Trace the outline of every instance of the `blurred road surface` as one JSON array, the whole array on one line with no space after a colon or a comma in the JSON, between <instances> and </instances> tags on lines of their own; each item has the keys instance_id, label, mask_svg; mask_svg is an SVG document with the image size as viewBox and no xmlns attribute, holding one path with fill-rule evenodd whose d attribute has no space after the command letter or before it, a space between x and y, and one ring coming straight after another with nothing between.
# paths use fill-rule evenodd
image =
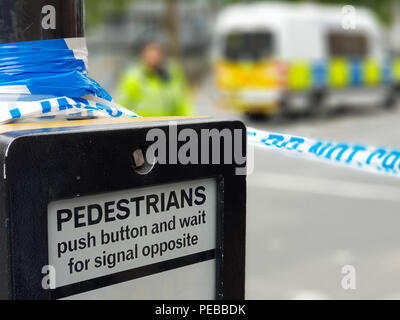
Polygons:
<instances>
[{"instance_id":1,"label":"blurred road surface","mask_svg":"<svg viewBox=\"0 0 400 320\"><path fill-rule=\"evenodd\" d=\"M255 169L248 179L247 271L246 298L251 299L367 299L400 299L400 178L388 177L301 159L288 158L279 154L255 150ZM325 112L313 118L303 117L292 119L277 118L262 122L252 123L239 116L250 126L271 131L301 135L307 137L391 147L400 149L400 107L392 111L383 110L377 106L369 109L362 108ZM208 83L198 90L196 102L199 114L223 115L215 109ZM341 285L344 275L341 268L346 265L353 265L356 271L356 290L344 290Z\"/></svg>"}]
</instances>

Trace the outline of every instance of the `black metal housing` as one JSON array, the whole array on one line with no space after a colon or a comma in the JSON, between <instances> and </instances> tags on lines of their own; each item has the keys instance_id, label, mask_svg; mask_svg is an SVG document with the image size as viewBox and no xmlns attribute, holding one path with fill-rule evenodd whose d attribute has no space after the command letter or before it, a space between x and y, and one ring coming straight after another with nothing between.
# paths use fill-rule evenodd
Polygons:
<instances>
[{"instance_id":1,"label":"black metal housing","mask_svg":"<svg viewBox=\"0 0 400 320\"><path fill-rule=\"evenodd\" d=\"M0 43L7 43L29 41L65 38L84 37L84 0L0 0ZM54 29L48 28L44 28L42 23L49 11L43 10L44 7L49 5L54 7L56 13L55 18L56 23Z\"/></svg>"},{"instance_id":2,"label":"black metal housing","mask_svg":"<svg viewBox=\"0 0 400 320\"><path fill-rule=\"evenodd\" d=\"M217 231L217 242L214 256L217 260L217 270L216 299L244 299L245 278L246 176L236 175L237 164L211 165L163 165L157 164L148 175L140 175L134 170L132 164L132 151L139 147L146 147L146 133L153 128L161 128L168 138L169 132L168 121L148 122L141 122L126 124L79 126L78 122L71 122L71 127L57 128L46 128L11 132L0 135L0 166L2 170L0 177L0 299L55 299L64 297L174 268L167 261L154 265L150 269L132 270L86 281L52 290L42 290L42 267L48 264L47 213L49 203L58 200L134 188L209 177L216 177L218 182ZM203 129L242 129L242 136L243 154L246 149L246 129L242 123L237 121L219 121L207 119L190 119L177 121L177 129L192 128L198 133ZM221 138L221 151L227 142ZM184 259L179 262L183 265L187 264Z\"/></svg>"}]
</instances>

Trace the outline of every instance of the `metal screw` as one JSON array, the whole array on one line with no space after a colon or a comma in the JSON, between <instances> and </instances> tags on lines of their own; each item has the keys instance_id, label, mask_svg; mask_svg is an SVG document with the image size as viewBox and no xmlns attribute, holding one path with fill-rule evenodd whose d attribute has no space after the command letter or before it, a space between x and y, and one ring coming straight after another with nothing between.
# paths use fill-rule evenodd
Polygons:
<instances>
[{"instance_id":1,"label":"metal screw","mask_svg":"<svg viewBox=\"0 0 400 320\"><path fill-rule=\"evenodd\" d=\"M140 149L136 149L133 153L133 157L134 167L136 169L141 167L144 166L145 162L143 151L143 150L139 148Z\"/></svg>"}]
</instances>

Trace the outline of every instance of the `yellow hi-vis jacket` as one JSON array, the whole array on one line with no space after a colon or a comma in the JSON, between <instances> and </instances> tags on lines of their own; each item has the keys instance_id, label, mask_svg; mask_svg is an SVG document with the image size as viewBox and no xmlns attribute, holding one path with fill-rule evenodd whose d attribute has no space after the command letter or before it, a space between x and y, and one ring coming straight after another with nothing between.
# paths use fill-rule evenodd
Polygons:
<instances>
[{"instance_id":1,"label":"yellow hi-vis jacket","mask_svg":"<svg viewBox=\"0 0 400 320\"><path fill-rule=\"evenodd\" d=\"M118 85L117 102L127 108L132 110L137 114L144 117L159 116L188 116L193 114L193 108L188 97L185 77L180 67L175 62L170 62L165 67L166 73L164 77L149 69L140 63L128 69L122 77Z\"/></svg>"}]
</instances>

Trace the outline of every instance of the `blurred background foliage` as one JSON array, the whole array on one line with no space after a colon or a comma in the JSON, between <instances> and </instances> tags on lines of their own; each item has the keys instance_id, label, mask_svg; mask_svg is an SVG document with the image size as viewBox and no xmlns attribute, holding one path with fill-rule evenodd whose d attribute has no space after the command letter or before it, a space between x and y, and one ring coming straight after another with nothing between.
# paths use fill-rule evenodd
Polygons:
<instances>
[{"instance_id":1,"label":"blurred background foliage","mask_svg":"<svg viewBox=\"0 0 400 320\"><path fill-rule=\"evenodd\" d=\"M285 0L279 2L288 2L292 3L301 2L307 2L323 4L349 5L351 5L358 7L366 7L374 11L383 23L388 24L392 21L393 17L392 12L392 3L397 0L318 0L314 1L304 0ZM217 0L223 4L230 3L257 2L255 1L231 0ZM266 1L262 0L260 1Z\"/></svg>"},{"instance_id":2,"label":"blurred background foliage","mask_svg":"<svg viewBox=\"0 0 400 320\"><path fill-rule=\"evenodd\" d=\"M86 15L87 27L91 28L97 25L105 19L116 18L124 14L124 12L128 5L138 0L86 0ZM384 24L389 24L393 18L392 3L397 0L320 0L316 1L302 0L281 0L281 2L311 2L325 4L339 4L346 5L363 6L369 8L374 11ZM275 0L214 0L217 6L221 6L232 3L246 3L260 1L277 1ZM148 0L152 2L161 1L167 2L169 7L174 7L179 0ZM189 2L193 0L184 0L184 2Z\"/></svg>"},{"instance_id":3,"label":"blurred background foliage","mask_svg":"<svg viewBox=\"0 0 400 320\"><path fill-rule=\"evenodd\" d=\"M106 19L108 19L113 16L117 17L123 14L124 10L130 4L136 0L86 0L86 24L88 28L93 28Z\"/></svg>"}]
</instances>

